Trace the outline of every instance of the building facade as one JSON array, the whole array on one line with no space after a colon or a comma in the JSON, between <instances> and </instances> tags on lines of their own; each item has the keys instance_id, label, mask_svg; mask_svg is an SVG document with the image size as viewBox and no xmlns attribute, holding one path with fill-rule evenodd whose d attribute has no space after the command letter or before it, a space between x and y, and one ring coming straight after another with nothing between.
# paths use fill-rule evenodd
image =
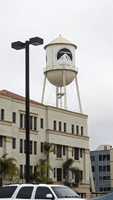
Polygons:
<instances>
[{"instance_id":1,"label":"building facade","mask_svg":"<svg viewBox=\"0 0 113 200\"><path fill-rule=\"evenodd\" d=\"M91 151L90 154L91 164L92 168L93 178L95 186L95 189L96 193L104 193L104 192L106 193L112 191L111 180L111 176L112 172L111 174L112 166L111 168L112 160L113 160L111 155L112 151L112 149L110 145L100 145L95 151Z\"/></svg>"},{"instance_id":2,"label":"building facade","mask_svg":"<svg viewBox=\"0 0 113 200\"><path fill-rule=\"evenodd\" d=\"M74 163L73 166L78 168L83 171L83 180L81 185L77 189L78 193L80 193L82 197L90 198L89 170L89 138L87 134L87 120L88 116L83 114L78 113L50 106L46 106L37 102L30 100L30 168L33 173L35 169L34 165L35 166L40 158L45 159L46 157L43 150L43 143L46 141L50 143L54 143L57 154L51 153L49 156L49 161L50 165L54 168L54 173L50 171L48 177L53 179L54 183L63 184L65 178L62 167L63 162L68 158L74 159ZM3 89L0 93L0 158L4 153L8 153L8 157L14 157L17 161L17 165L20 170L20 177L25 171L25 161L26 163L25 154L25 98L16 94L9 92ZM74 181L76 177L75 177L70 173L69 177L69 181ZM3 184L6 184L8 180L4 178Z\"/></svg>"}]
</instances>

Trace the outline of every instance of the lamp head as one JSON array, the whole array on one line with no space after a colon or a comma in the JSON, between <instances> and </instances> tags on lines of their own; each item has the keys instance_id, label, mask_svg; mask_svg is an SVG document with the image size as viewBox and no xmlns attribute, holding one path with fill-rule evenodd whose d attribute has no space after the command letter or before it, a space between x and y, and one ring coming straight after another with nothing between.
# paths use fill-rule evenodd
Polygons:
<instances>
[{"instance_id":1,"label":"lamp head","mask_svg":"<svg viewBox=\"0 0 113 200\"><path fill-rule=\"evenodd\" d=\"M35 46L37 46L43 44L43 39L38 37L34 37L36 38L30 38L29 42L31 42L29 43Z\"/></svg>"},{"instance_id":2,"label":"lamp head","mask_svg":"<svg viewBox=\"0 0 113 200\"><path fill-rule=\"evenodd\" d=\"M25 43L23 43L19 41L15 42L14 41L11 45L11 47L17 50L20 50L25 48Z\"/></svg>"}]
</instances>

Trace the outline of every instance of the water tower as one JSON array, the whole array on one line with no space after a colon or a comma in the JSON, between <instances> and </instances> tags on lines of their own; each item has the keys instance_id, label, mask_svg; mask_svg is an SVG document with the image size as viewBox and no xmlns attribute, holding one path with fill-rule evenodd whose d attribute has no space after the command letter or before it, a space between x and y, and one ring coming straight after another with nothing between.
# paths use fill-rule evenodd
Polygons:
<instances>
[{"instance_id":1,"label":"water tower","mask_svg":"<svg viewBox=\"0 0 113 200\"><path fill-rule=\"evenodd\" d=\"M60 35L60 36L45 46L44 48L46 51L46 66L44 69L44 76L45 74L43 89L42 98L42 102L43 104L45 88L46 83L46 79L48 79L49 82L56 87L56 107L58 107L62 108L62 98L64 98L64 108L67 109L66 87L67 86L75 79L75 81L77 92L78 101L79 105L80 113L82 113L82 109L80 99L78 84L77 79L78 70L76 66L75 65L75 51L77 48L77 46L76 45L71 43L65 39Z\"/></svg>"}]
</instances>

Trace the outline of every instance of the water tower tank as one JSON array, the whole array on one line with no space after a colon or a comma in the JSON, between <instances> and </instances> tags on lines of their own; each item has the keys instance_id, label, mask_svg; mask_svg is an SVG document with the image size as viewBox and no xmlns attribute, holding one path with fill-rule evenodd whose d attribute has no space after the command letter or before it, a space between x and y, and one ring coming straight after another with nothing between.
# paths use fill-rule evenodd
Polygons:
<instances>
[{"instance_id":1,"label":"water tower tank","mask_svg":"<svg viewBox=\"0 0 113 200\"><path fill-rule=\"evenodd\" d=\"M60 35L59 37L54 40L50 43L45 46L44 48L46 51L46 67L44 70L44 75L45 73L47 77L49 81L49 82L55 86L62 87L64 86L63 75L64 69L65 71L65 86L69 85L73 80L75 77L75 73L77 73L77 69L75 66L75 49L78 47L65 39Z\"/></svg>"},{"instance_id":2,"label":"water tower tank","mask_svg":"<svg viewBox=\"0 0 113 200\"><path fill-rule=\"evenodd\" d=\"M67 101L66 86L68 85L75 79L76 86L78 99L80 111L82 114L82 110L81 105L79 92L77 78L78 71L76 66L75 65L75 51L77 48L78 47L74 44L65 39L60 35L60 36L45 46L44 48L46 51L46 66L44 69L44 75L45 75L43 88L42 97L42 101L41 101L43 104L46 81L46 77L48 79L50 83L56 87L56 107L59 107L59 103L60 104L60 108L62 108L62 99L64 99L64 108L67 109Z\"/></svg>"}]
</instances>

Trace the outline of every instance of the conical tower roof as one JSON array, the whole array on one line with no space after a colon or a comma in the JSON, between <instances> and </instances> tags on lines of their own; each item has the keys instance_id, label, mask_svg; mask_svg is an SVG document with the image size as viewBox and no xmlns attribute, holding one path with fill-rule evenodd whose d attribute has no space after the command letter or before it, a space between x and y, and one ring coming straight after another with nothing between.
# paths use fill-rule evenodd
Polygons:
<instances>
[{"instance_id":1,"label":"conical tower roof","mask_svg":"<svg viewBox=\"0 0 113 200\"><path fill-rule=\"evenodd\" d=\"M78 47L74 44L70 42L64 38L60 35L59 37L55 39L44 47L45 50L47 46L55 44L69 44L74 46L76 50L77 48Z\"/></svg>"}]
</instances>

